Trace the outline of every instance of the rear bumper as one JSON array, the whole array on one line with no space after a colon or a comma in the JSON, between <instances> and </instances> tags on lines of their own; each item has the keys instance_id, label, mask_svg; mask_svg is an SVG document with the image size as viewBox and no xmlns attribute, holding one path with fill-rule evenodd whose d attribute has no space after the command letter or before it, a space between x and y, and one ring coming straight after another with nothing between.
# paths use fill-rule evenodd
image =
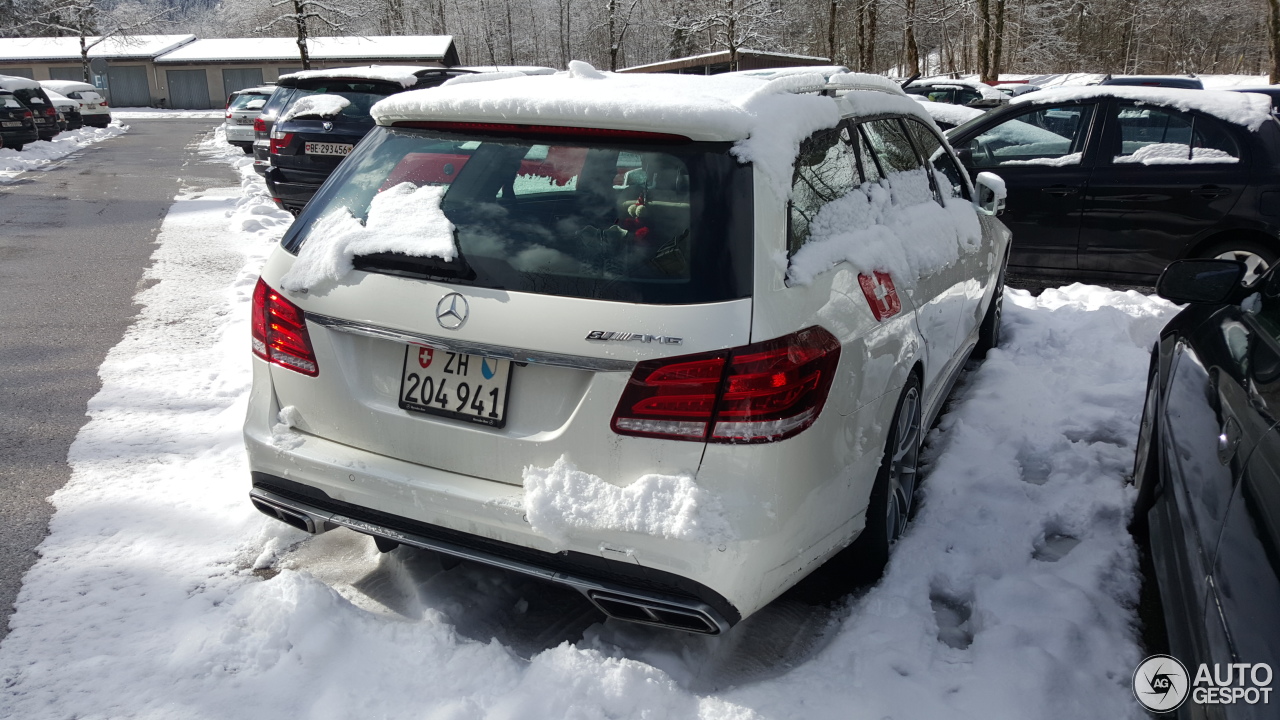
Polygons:
<instances>
[{"instance_id":1,"label":"rear bumper","mask_svg":"<svg viewBox=\"0 0 1280 720\"><path fill-rule=\"evenodd\" d=\"M111 123L111 115L108 113L82 113L83 121L85 125L96 127L105 127Z\"/></svg>"},{"instance_id":2,"label":"rear bumper","mask_svg":"<svg viewBox=\"0 0 1280 720\"><path fill-rule=\"evenodd\" d=\"M252 146L255 138L255 132L252 125L234 125L228 123L224 125L224 131L228 142L237 145L245 145Z\"/></svg>"},{"instance_id":3,"label":"rear bumper","mask_svg":"<svg viewBox=\"0 0 1280 720\"><path fill-rule=\"evenodd\" d=\"M295 482L262 473L254 473L250 499L261 512L308 532L317 533L340 527L414 547L427 549L573 588L611 617L703 634L719 634L728 630L740 617L721 597L714 598L724 611L705 602L696 595L715 595L709 589L698 587L702 592L691 596L687 586L696 584L676 576L651 570L646 572L636 565L573 552L547 553L334 501L323 492Z\"/></svg>"},{"instance_id":4,"label":"rear bumper","mask_svg":"<svg viewBox=\"0 0 1280 720\"><path fill-rule=\"evenodd\" d=\"M282 179L282 173L276 167L268 167L264 174L267 187L272 197L278 199L284 208L295 212L303 209L320 187L321 183L287 182Z\"/></svg>"},{"instance_id":5,"label":"rear bumper","mask_svg":"<svg viewBox=\"0 0 1280 720\"><path fill-rule=\"evenodd\" d=\"M0 139L2 139L5 147L12 147L19 144L25 144L34 142L39 139L39 135L35 129L22 129L20 130L7 130L0 132Z\"/></svg>"}]
</instances>

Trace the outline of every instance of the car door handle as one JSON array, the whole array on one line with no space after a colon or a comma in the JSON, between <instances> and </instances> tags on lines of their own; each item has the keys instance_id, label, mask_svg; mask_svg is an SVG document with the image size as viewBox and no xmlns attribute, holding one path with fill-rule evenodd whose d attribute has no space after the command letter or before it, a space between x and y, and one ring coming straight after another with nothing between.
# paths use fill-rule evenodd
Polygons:
<instances>
[{"instance_id":1,"label":"car door handle","mask_svg":"<svg viewBox=\"0 0 1280 720\"><path fill-rule=\"evenodd\" d=\"M1211 199L1228 195L1232 191L1228 188L1211 185L1205 185L1192 192L1206 199Z\"/></svg>"},{"instance_id":2,"label":"car door handle","mask_svg":"<svg viewBox=\"0 0 1280 720\"><path fill-rule=\"evenodd\" d=\"M1072 187L1060 185L1053 186L1042 188L1042 192L1051 195L1063 197L1078 194L1079 192L1079 187Z\"/></svg>"}]
</instances>

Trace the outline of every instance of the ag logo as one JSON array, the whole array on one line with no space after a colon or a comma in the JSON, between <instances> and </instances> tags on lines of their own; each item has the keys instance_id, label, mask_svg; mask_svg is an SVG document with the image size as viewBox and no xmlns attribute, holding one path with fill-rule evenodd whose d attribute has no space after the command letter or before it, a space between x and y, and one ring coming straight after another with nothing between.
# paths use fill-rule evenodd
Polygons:
<instances>
[{"instance_id":1,"label":"ag logo","mask_svg":"<svg viewBox=\"0 0 1280 720\"><path fill-rule=\"evenodd\" d=\"M1132 681L1133 692L1139 703L1148 710L1158 713L1171 712L1181 706L1188 696L1190 688L1189 676L1186 669L1180 661L1168 655L1154 655L1143 661L1135 671Z\"/></svg>"},{"instance_id":2,"label":"ag logo","mask_svg":"<svg viewBox=\"0 0 1280 720\"><path fill-rule=\"evenodd\" d=\"M430 366L433 358L433 349L428 347L420 347L419 352L418 361L421 367L425 369Z\"/></svg>"}]
</instances>

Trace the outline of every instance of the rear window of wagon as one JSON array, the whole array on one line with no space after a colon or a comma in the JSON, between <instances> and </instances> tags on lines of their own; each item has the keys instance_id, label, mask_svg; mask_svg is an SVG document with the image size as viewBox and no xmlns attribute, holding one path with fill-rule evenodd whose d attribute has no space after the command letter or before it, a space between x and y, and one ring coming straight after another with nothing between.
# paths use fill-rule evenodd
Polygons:
<instances>
[{"instance_id":1,"label":"rear window of wagon","mask_svg":"<svg viewBox=\"0 0 1280 720\"><path fill-rule=\"evenodd\" d=\"M371 132L317 194L283 240L286 249L296 254L318 219L330 213L348 211L363 222L377 193L401 184L447 186L440 208L454 226L459 258L452 261L387 253L356 258L357 269L503 290L650 304L688 304L724 301L751 295L753 226L751 170L728 154L729 143L613 143L590 139L496 136L380 127Z\"/></svg>"}]
</instances>

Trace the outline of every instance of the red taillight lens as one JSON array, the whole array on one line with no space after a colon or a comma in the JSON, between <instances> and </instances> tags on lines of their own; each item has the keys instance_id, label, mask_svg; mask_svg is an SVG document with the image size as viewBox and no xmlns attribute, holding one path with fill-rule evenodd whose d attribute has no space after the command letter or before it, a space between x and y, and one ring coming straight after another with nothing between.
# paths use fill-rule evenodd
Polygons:
<instances>
[{"instance_id":1,"label":"red taillight lens","mask_svg":"<svg viewBox=\"0 0 1280 720\"><path fill-rule=\"evenodd\" d=\"M255 132L267 132L267 129L265 121L262 117L257 117L259 118L255 118L253 125Z\"/></svg>"},{"instance_id":2,"label":"red taillight lens","mask_svg":"<svg viewBox=\"0 0 1280 720\"><path fill-rule=\"evenodd\" d=\"M45 115L51 117L56 117L57 112L54 107L47 107L45 110Z\"/></svg>"},{"instance_id":3,"label":"red taillight lens","mask_svg":"<svg viewBox=\"0 0 1280 720\"><path fill-rule=\"evenodd\" d=\"M272 131L270 138L270 143L269 150L270 154L280 154L289 144L294 136L294 133L287 133L276 131Z\"/></svg>"},{"instance_id":4,"label":"red taillight lens","mask_svg":"<svg viewBox=\"0 0 1280 720\"><path fill-rule=\"evenodd\" d=\"M259 279L254 291L251 328L253 353L264 360L312 377L318 376L318 365L310 342L303 311Z\"/></svg>"},{"instance_id":5,"label":"red taillight lens","mask_svg":"<svg viewBox=\"0 0 1280 720\"><path fill-rule=\"evenodd\" d=\"M231 119L232 117L232 113L229 109L225 114L225 118L227 119Z\"/></svg>"},{"instance_id":6,"label":"red taillight lens","mask_svg":"<svg viewBox=\"0 0 1280 720\"><path fill-rule=\"evenodd\" d=\"M816 420L825 404L839 359L840 344L829 332L817 326L777 339L725 351L642 362L634 370L610 425L618 434L726 443L755 443L781 440L801 432Z\"/></svg>"},{"instance_id":7,"label":"red taillight lens","mask_svg":"<svg viewBox=\"0 0 1280 720\"><path fill-rule=\"evenodd\" d=\"M33 117L33 113L31 111L27 110L28 111L24 111L22 117L25 118L31 118Z\"/></svg>"}]
</instances>

